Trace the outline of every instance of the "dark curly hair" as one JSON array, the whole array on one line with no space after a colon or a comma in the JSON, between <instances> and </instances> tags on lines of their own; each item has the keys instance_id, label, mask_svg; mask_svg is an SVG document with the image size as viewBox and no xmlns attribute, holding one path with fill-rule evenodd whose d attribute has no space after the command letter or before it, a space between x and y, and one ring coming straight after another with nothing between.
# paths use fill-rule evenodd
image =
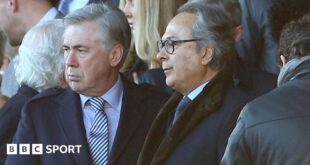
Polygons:
<instances>
[{"instance_id":1,"label":"dark curly hair","mask_svg":"<svg viewBox=\"0 0 310 165\"><path fill-rule=\"evenodd\" d=\"M280 54L285 56L288 60L290 60L294 58L303 56L308 55L310 55L310 12L303 17L299 20L290 22L291 23L286 24L283 28L280 36L279 49Z\"/></svg>"}]
</instances>

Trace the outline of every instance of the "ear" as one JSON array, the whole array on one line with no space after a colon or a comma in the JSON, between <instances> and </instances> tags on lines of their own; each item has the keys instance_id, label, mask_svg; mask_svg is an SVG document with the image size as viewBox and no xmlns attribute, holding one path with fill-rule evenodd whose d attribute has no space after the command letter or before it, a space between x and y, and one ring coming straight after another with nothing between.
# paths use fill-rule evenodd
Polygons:
<instances>
[{"instance_id":1,"label":"ear","mask_svg":"<svg viewBox=\"0 0 310 165\"><path fill-rule=\"evenodd\" d=\"M19 0L10 0L6 3L9 3L7 4L10 11L14 13L15 12L17 11L18 7L18 2L17 1Z\"/></svg>"},{"instance_id":2,"label":"ear","mask_svg":"<svg viewBox=\"0 0 310 165\"><path fill-rule=\"evenodd\" d=\"M110 65L113 67L117 66L122 60L123 52L123 47L121 45L117 44L118 45L115 45L112 49L110 53Z\"/></svg>"},{"instance_id":3,"label":"ear","mask_svg":"<svg viewBox=\"0 0 310 165\"><path fill-rule=\"evenodd\" d=\"M214 54L214 48L203 48L203 50L202 50L204 54L203 54L201 63L202 65L206 65L210 63L212 61Z\"/></svg>"},{"instance_id":4,"label":"ear","mask_svg":"<svg viewBox=\"0 0 310 165\"><path fill-rule=\"evenodd\" d=\"M234 35L235 33L234 39L235 37L235 42L239 42L241 39L243 32L243 27L244 26L241 25L237 26L234 30Z\"/></svg>"},{"instance_id":5,"label":"ear","mask_svg":"<svg viewBox=\"0 0 310 165\"><path fill-rule=\"evenodd\" d=\"M280 55L280 58L282 62L282 66L283 66L288 62L287 58L283 55Z\"/></svg>"}]
</instances>

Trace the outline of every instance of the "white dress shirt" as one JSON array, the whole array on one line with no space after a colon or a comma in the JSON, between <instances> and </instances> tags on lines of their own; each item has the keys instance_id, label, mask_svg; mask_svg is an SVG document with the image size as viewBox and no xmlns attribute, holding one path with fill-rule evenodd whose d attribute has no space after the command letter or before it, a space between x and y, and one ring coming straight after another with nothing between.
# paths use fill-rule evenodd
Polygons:
<instances>
[{"instance_id":1,"label":"white dress shirt","mask_svg":"<svg viewBox=\"0 0 310 165\"><path fill-rule=\"evenodd\" d=\"M209 82L205 82L207 83L204 83L196 88L187 95L187 96L190 100L194 100L202 91L207 84Z\"/></svg>"}]
</instances>

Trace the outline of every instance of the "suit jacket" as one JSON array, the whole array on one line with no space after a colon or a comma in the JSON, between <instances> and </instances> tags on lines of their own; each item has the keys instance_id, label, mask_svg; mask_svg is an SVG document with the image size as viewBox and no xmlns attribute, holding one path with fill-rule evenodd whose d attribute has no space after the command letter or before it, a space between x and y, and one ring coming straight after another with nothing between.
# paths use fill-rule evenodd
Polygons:
<instances>
[{"instance_id":1,"label":"suit jacket","mask_svg":"<svg viewBox=\"0 0 310 165\"><path fill-rule=\"evenodd\" d=\"M255 98L264 94L277 87L277 76L273 74L266 72L254 67L246 67L239 57L236 56L234 59L233 72L233 77L234 85L239 87L246 91L250 99L251 100L256 99Z\"/></svg>"},{"instance_id":2,"label":"suit jacket","mask_svg":"<svg viewBox=\"0 0 310 165\"><path fill-rule=\"evenodd\" d=\"M13 97L9 99L0 111L0 160L0 164L4 164L6 157L6 145L7 143L11 143L14 135L16 131L20 118L21 111L23 106L26 101L30 100L33 96L37 94L38 92L31 88L27 86L21 86L18 90L17 94L13 96Z\"/></svg>"},{"instance_id":3,"label":"suit jacket","mask_svg":"<svg viewBox=\"0 0 310 165\"><path fill-rule=\"evenodd\" d=\"M242 25L244 30L241 39L237 44L238 53L245 63L249 66L254 66L270 73L278 74L280 69L278 66L278 42L273 36L273 32L271 27L270 14L269 10L273 2L274 1L268 0L241 0L240 3L242 11Z\"/></svg>"},{"instance_id":4,"label":"suit jacket","mask_svg":"<svg viewBox=\"0 0 310 165\"><path fill-rule=\"evenodd\" d=\"M50 164L83 165L91 164L91 159L88 147L83 120L80 98L78 94L69 88L64 90L54 88L42 93L33 99L24 107L21 121L14 139L14 143L42 143L43 146L50 145L82 145L80 153L70 154L60 154L59 152L55 154L45 154L38 156L25 156L17 155L8 156L6 163L8 165L22 164L29 165L39 164L44 165ZM153 120L167 97L149 87L143 87L132 84L124 80L124 91L120 119L119 124L109 160L109 165L132 165L136 164L137 158L145 138L147 132Z\"/></svg>"},{"instance_id":5,"label":"suit jacket","mask_svg":"<svg viewBox=\"0 0 310 165\"><path fill-rule=\"evenodd\" d=\"M182 96L180 93L175 93L164 106L153 123L146 140L138 160L138 165L199 165L206 164L210 165L219 164L226 146L228 138L235 125L238 116L243 106L247 103L249 98L247 93L241 89L233 85L231 75L226 72L228 71L221 71L216 77L212 79L198 96L186 107L181 115L174 125L170 129L169 126L174 115L175 109Z\"/></svg>"}]
</instances>

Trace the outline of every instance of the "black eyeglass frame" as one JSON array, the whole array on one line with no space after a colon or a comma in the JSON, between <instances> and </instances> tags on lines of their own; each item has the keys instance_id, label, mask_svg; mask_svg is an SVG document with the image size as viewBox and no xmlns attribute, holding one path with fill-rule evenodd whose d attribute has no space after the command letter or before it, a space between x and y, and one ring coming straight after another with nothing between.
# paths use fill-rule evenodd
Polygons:
<instances>
[{"instance_id":1,"label":"black eyeglass frame","mask_svg":"<svg viewBox=\"0 0 310 165\"><path fill-rule=\"evenodd\" d=\"M200 41L202 39L197 38L199 39L195 39L179 40L173 40L169 39L162 41L164 40L161 40L157 41L157 46L159 51L161 51L163 47L165 47L165 51L169 54L173 54L175 50L175 45L179 43L183 43L190 42ZM167 42L172 42L172 52L169 52L169 51L166 45Z\"/></svg>"}]
</instances>

